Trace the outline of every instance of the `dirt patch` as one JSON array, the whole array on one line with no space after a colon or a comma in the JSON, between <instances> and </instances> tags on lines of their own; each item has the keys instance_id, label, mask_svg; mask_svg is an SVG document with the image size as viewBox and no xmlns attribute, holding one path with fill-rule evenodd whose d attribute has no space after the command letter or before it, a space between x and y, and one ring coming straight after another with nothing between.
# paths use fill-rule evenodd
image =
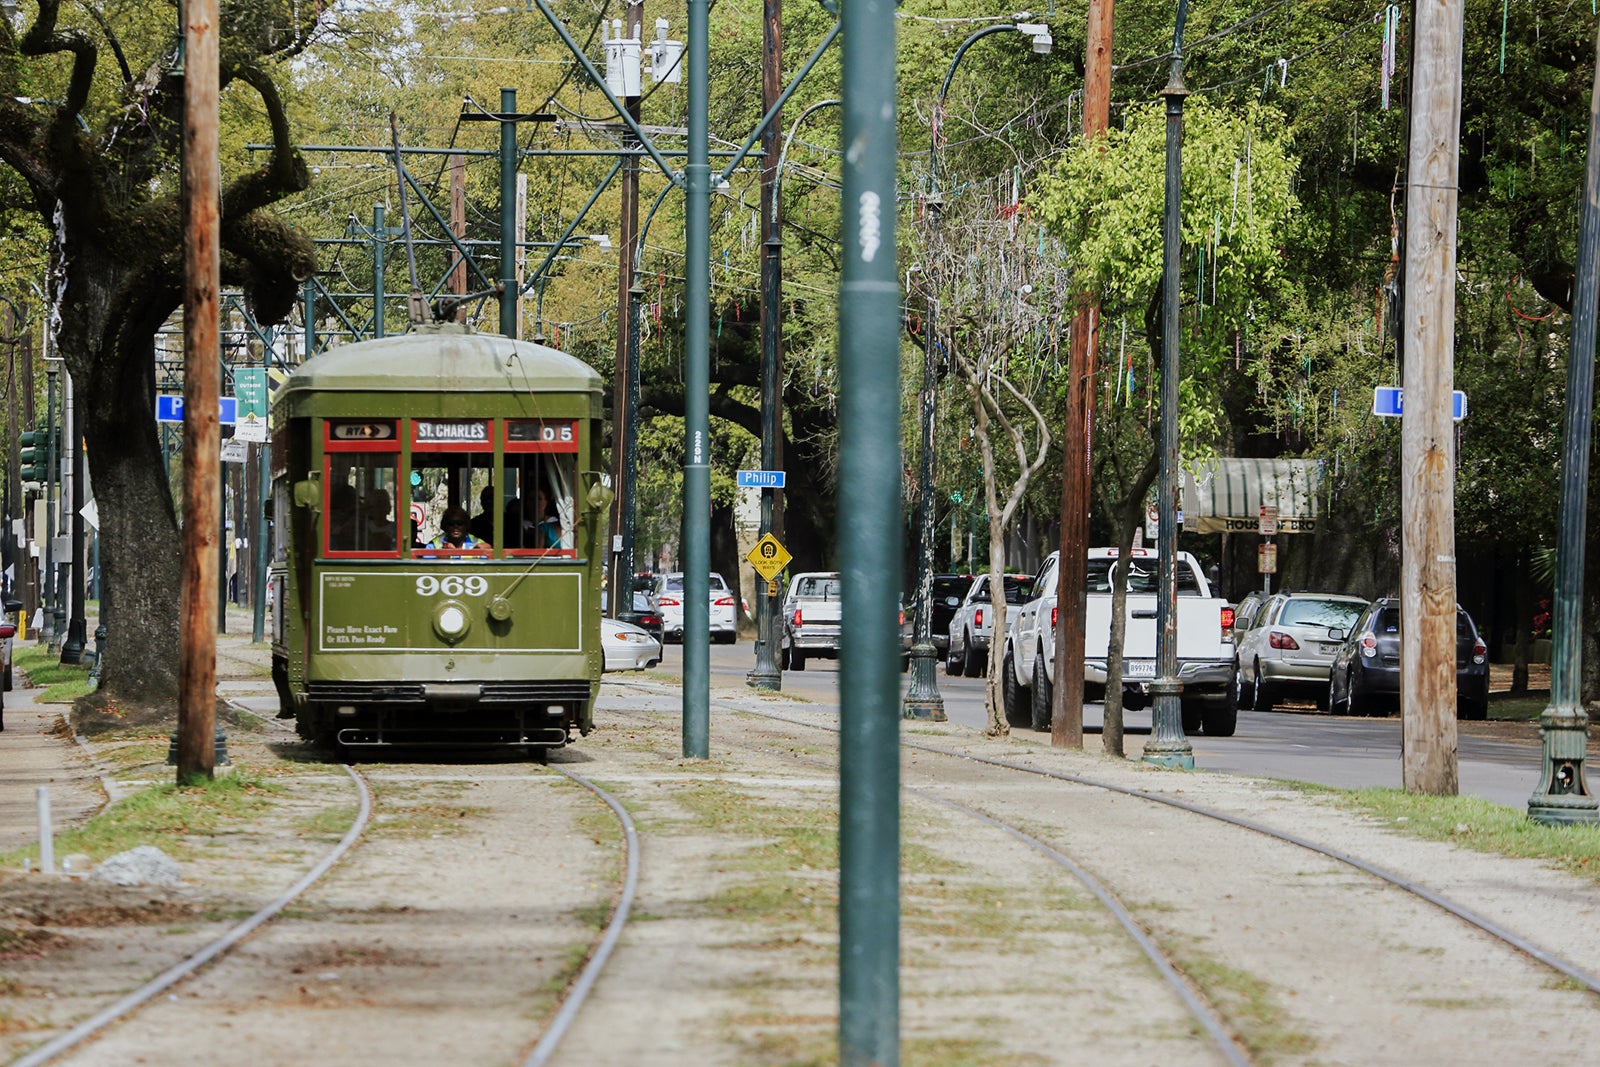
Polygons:
<instances>
[{"instance_id":1,"label":"dirt patch","mask_svg":"<svg viewBox=\"0 0 1600 1067\"><path fill-rule=\"evenodd\" d=\"M194 901L175 899L172 891L163 888L119 886L97 882L50 878L35 876L0 876L0 930L25 926L46 927L91 928L179 921L193 916L201 909Z\"/></svg>"},{"instance_id":2,"label":"dirt patch","mask_svg":"<svg viewBox=\"0 0 1600 1067\"><path fill-rule=\"evenodd\" d=\"M63 935L44 929L24 927L16 929L0 924L0 961L12 961L30 959L39 959L71 944L71 939Z\"/></svg>"}]
</instances>

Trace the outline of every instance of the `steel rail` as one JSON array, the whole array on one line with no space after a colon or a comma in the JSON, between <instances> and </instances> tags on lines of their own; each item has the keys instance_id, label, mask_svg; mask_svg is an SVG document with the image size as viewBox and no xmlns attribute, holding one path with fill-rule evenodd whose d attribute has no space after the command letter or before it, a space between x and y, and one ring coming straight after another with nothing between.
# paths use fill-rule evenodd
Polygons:
<instances>
[{"instance_id":1,"label":"steel rail","mask_svg":"<svg viewBox=\"0 0 1600 1067\"><path fill-rule=\"evenodd\" d=\"M637 888L639 869L639 848L635 824L623 806L609 793L584 777L557 765L552 769L593 793L607 805L618 819L624 834L626 862L622 887L607 928L567 995L552 1022L524 1062L524 1067L541 1067L549 1061L580 1012L619 940L630 914Z\"/></svg>"},{"instance_id":2,"label":"steel rail","mask_svg":"<svg viewBox=\"0 0 1600 1067\"><path fill-rule=\"evenodd\" d=\"M363 779L348 765L340 766L356 785L360 798L360 806L355 820L333 849L280 896L232 928L222 936L117 1001L86 1019L71 1029L14 1062L11 1067L38 1067L139 1007L226 952L279 913L332 868L349 850L365 830L371 814L371 795Z\"/></svg>"},{"instance_id":3,"label":"steel rail","mask_svg":"<svg viewBox=\"0 0 1600 1067\"><path fill-rule=\"evenodd\" d=\"M1291 844L1350 866L1428 902L1456 918L1576 982L1592 992L1600 995L1600 977L1586 970L1447 897L1391 871L1353 855L1293 833L1163 795L1096 780L1078 775L970 754L902 739L904 747L1094 788L1160 804L1225 823ZM838 733L837 728L719 702L726 709L806 727Z\"/></svg>"},{"instance_id":4,"label":"steel rail","mask_svg":"<svg viewBox=\"0 0 1600 1067\"><path fill-rule=\"evenodd\" d=\"M903 786L903 791L929 802L944 806L1002 831L1066 870L1096 897L1151 963L1232 1067L1254 1067L1255 1061L1251 1059L1221 1014L1170 959L1142 925L1101 881L1067 855L1010 823L974 808L917 787ZM835 768L820 761L803 758L788 752L779 752L778 757L805 765ZM771 750L721 739L720 744L773 755ZM799 725L812 725L763 712L749 712L757 716ZM721 702L714 702L727 709L734 706ZM835 732L832 727L818 726Z\"/></svg>"}]
</instances>

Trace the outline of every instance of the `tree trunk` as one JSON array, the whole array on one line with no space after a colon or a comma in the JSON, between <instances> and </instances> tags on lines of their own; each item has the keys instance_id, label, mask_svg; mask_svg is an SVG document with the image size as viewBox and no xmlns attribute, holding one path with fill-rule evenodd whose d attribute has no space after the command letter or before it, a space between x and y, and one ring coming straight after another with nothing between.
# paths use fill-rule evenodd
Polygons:
<instances>
[{"instance_id":1,"label":"tree trunk","mask_svg":"<svg viewBox=\"0 0 1600 1067\"><path fill-rule=\"evenodd\" d=\"M161 322L154 309L172 306L154 292L139 304L123 295L137 287L119 262L89 263L94 253L78 247L74 275L60 306L59 347L78 389L91 478L100 521L101 565L105 588L116 592L102 599L101 619L108 632L99 690L79 701L74 725L85 732L142 722L168 721L176 717L180 623L181 539L154 418L150 339Z\"/></svg>"},{"instance_id":2,"label":"tree trunk","mask_svg":"<svg viewBox=\"0 0 1600 1067\"><path fill-rule=\"evenodd\" d=\"M1535 590L1530 571L1529 549L1525 546L1517 552L1515 567L1514 617L1516 621L1514 644L1512 677L1510 691L1514 695L1527 694L1529 686L1529 662L1533 637L1532 622L1535 600Z\"/></svg>"}]
</instances>

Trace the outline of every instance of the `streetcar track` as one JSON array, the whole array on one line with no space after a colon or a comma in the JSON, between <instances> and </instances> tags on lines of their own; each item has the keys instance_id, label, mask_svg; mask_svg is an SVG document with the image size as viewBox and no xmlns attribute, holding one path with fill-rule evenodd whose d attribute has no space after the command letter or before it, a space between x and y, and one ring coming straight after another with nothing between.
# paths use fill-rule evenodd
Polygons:
<instances>
[{"instance_id":1,"label":"streetcar track","mask_svg":"<svg viewBox=\"0 0 1600 1067\"><path fill-rule=\"evenodd\" d=\"M637 890L640 852L635 824L621 803L609 793L585 777L556 765L550 768L588 790L600 799L616 817L623 831L625 855L625 868L620 891L605 930L590 952L585 965L567 989L560 1008L534 1048L523 1062L524 1067L542 1067L555 1052L585 1005L599 976L606 966L630 916Z\"/></svg>"},{"instance_id":2,"label":"streetcar track","mask_svg":"<svg viewBox=\"0 0 1600 1067\"><path fill-rule=\"evenodd\" d=\"M256 930L278 915L327 873L360 839L369 822L372 808L370 791L361 776L346 764L341 766L356 786L360 799L357 816L335 847L279 896L214 940L123 997L13 1063L11 1067L34 1067L46 1063L129 1014L230 950Z\"/></svg>"},{"instance_id":3,"label":"streetcar track","mask_svg":"<svg viewBox=\"0 0 1600 1067\"><path fill-rule=\"evenodd\" d=\"M339 767L354 784L360 797L357 815L334 847L278 897L133 991L13 1062L12 1067L40 1067L125 1019L208 964L228 954L239 943L280 914L325 875L360 841L369 827L373 812L372 790L361 773L343 763ZM525 1067L541 1067L549 1061L582 1011L598 979L610 959L631 916L640 874L640 851L636 825L618 799L582 775L560 766L548 768L596 796L608 809L621 828L624 853L624 871L605 926L589 946L583 965L561 992L560 1005L523 1063ZM429 781L483 780L467 773L427 776ZM536 777L521 775L489 775L494 780L538 781Z\"/></svg>"},{"instance_id":4,"label":"streetcar track","mask_svg":"<svg viewBox=\"0 0 1600 1067\"><path fill-rule=\"evenodd\" d=\"M1168 796L1092 779L1081 775L965 753L903 738L902 747L971 762L1071 783L1175 808L1283 842L1354 868L1430 904L1599 995L1600 977L1443 895L1400 874L1343 851L1296 834ZM839 733L839 727L791 718L725 702L716 702L722 708L807 728Z\"/></svg>"},{"instance_id":5,"label":"streetcar track","mask_svg":"<svg viewBox=\"0 0 1600 1067\"><path fill-rule=\"evenodd\" d=\"M901 790L929 802L943 806L997 829L1035 851L1076 878L1102 905L1149 961L1227 1062L1234 1067L1254 1067L1256 1061L1250 1057L1230 1025L1193 982L1161 948L1155 939L1102 881L1073 859L1049 844L1006 821L957 801L902 783ZM828 766L790 753L777 753L778 758L809 766ZM724 740L720 744L771 755L772 749ZM751 714L786 722L795 721L760 713Z\"/></svg>"}]
</instances>

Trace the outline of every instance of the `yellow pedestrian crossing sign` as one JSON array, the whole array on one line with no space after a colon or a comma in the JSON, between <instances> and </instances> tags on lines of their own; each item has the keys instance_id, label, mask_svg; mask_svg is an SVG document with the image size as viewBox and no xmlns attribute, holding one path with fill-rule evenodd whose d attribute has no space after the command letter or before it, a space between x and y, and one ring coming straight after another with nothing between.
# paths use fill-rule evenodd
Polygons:
<instances>
[{"instance_id":1,"label":"yellow pedestrian crossing sign","mask_svg":"<svg viewBox=\"0 0 1600 1067\"><path fill-rule=\"evenodd\" d=\"M770 534L765 534L755 545L746 558L760 575L769 582L791 562L792 557L780 542Z\"/></svg>"}]
</instances>

